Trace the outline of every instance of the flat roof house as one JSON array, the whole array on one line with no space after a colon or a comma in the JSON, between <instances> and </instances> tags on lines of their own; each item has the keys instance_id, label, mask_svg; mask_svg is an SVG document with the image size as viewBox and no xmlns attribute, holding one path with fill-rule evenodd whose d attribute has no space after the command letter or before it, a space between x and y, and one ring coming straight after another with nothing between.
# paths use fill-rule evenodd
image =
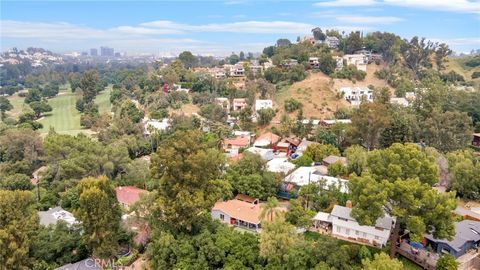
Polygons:
<instances>
[{"instance_id":1,"label":"flat roof house","mask_svg":"<svg viewBox=\"0 0 480 270\"><path fill-rule=\"evenodd\" d=\"M258 99L255 102L255 111L257 112L262 109L273 108L273 104L272 100L264 99L266 100Z\"/></svg>"},{"instance_id":2,"label":"flat roof house","mask_svg":"<svg viewBox=\"0 0 480 270\"><path fill-rule=\"evenodd\" d=\"M40 224L45 226L54 225L60 220L65 222L70 226L75 225L73 224L79 223L78 222L73 215L73 214L65 210L62 207L58 206L45 211L39 211L38 213L40 220Z\"/></svg>"},{"instance_id":3,"label":"flat roof house","mask_svg":"<svg viewBox=\"0 0 480 270\"><path fill-rule=\"evenodd\" d=\"M314 227L321 226L325 224L330 224L327 230L331 232L332 236L349 241L373 246L383 248L386 244L390 236L392 228L395 226L396 219L387 215L382 218L378 218L374 226L360 225L351 215L352 208L335 205L331 213L319 212L314 218Z\"/></svg>"},{"instance_id":4,"label":"flat roof house","mask_svg":"<svg viewBox=\"0 0 480 270\"><path fill-rule=\"evenodd\" d=\"M330 155L326 157L322 160L322 165L327 166L327 167L336 162L340 162L342 165L346 166L347 164L347 158L339 156L334 155Z\"/></svg>"},{"instance_id":5,"label":"flat roof house","mask_svg":"<svg viewBox=\"0 0 480 270\"><path fill-rule=\"evenodd\" d=\"M466 220L455 223L455 228L456 234L453 240L439 239L434 238L433 235L428 235L424 237L427 241L427 245L431 246L434 251L440 254L446 253L450 254L456 258L460 257L466 253L470 250L480 247L480 222L476 221Z\"/></svg>"},{"instance_id":6,"label":"flat roof house","mask_svg":"<svg viewBox=\"0 0 480 270\"><path fill-rule=\"evenodd\" d=\"M233 99L233 111L241 110L248 106L247 101L245 98L235 98L237 99Z\"/></svg>"},{"instance_id":7,"label":"flat roof house","mask_svg":"<svg viewBox=\"0 0 480 270\"><path fill-rule=\"evenodd\" d=\"M233 151L238 150L241 148L250 146L250 135L238 135L237 137L224 139L223 144L224 150L229 153Z\"/></svg>"},{"instance_id":8,"label":"flat roof house","mask_svg":"<svg viewBox=\"0 0 480 270\"><path fill-rule=\"evenodd\" d=\"M255 141L254 144L255 147L268 147L276 144L280 141L281 137L271 132L266 132L258 137Z\"/></svg>"},{"instance_id":9,"label":"flat roof house","mask_svg":"<svg viewBox=\"0 0 480 270\"><path fill-rule=\"evenodd\" d=\"M480 147L480 133L474 133L472 137L473 137L472 140L472 145L478 147Z\"/></svg>"}]
</instances>

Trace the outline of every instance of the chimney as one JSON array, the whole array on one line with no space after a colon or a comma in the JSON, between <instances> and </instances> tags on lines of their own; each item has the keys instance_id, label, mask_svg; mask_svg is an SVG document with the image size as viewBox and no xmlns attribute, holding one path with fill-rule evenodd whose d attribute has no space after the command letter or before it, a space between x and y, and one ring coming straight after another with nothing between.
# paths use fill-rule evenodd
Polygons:
<instances>
[{"instance_id":1,"label":"chimney","mask_svg":"<svg viewBox=\"0 0 480 270\"><path fill-rule=\"evenodd\" d=\"M352 202L349 200L347 200L346 203L346 207L348 208L352 208Z\"/></svg>"}]
</instances>

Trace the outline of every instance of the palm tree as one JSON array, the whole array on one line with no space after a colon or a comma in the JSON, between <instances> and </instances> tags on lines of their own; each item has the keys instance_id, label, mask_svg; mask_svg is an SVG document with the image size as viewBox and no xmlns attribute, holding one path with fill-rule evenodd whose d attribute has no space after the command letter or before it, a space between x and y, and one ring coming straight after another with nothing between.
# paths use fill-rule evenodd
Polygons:
<instances>
[{"instance_id":1,"label":"palm tree","mask_svg":"<svg viewBox=\"0 0 480 270\"><path fill-rule=\"evenodd\" d=\"M278 200L274 197L270 197L266 200L268 201L261 206L262 208L261 219L269 218L269 221L272 221L274 217L274 216L278 216L280 211L278 208L279 204Z\"/></svg>"}]
</instances>

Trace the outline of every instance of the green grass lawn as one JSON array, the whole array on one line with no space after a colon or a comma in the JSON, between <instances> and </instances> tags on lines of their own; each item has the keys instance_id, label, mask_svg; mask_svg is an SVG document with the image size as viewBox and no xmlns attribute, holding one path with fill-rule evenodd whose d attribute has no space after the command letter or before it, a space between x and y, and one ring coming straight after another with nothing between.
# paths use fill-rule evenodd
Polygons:
<instances>
[{"instance_id":1,"label":"green grass lawn","mask_svg":"<svg viewBox=\"0 0 480 270\"><path fill-rule=\"evenodd\" d=\"M401 256L398 256L398 258L403 264L405 270L422 270L422 267L421 267L409 260Z\"/></svg>"},{"instance_id":2,"label":"green grass lawn","mask_svg":"<svg viewBox=\"0 0 480 270\"><path fill-rule=\"evenodd\" d=\"M51 105L53 110L38 121L43 124L43 128L39 131L46 134L52 126L56 132L63 134L75 135L81 132L88 134L92 131L88 129L83 129L80 125L80 118L81 114L75 109L76 99L75 94L71 92L70 87L61 88L59 95L49 100L49 104ZM109 95L110 97L111 85L106 90L102 91L96 98L95 103L99 105L99 109L100 113L110 111L110 102Z\"/></svg>"},{"instance_id":3,"label":"green grass lawn","mask_svg":"<svg viewBox=\"0 0 480 270\"><path fill-rule=\"evenodd\" d=\"M7 112L7 115L12 118L17 119L19 115L21 115L23 111L24 107L28 107L29 106L24 103L24 97L20 97L17 92L15 94L9 97L8 98L8 99L14 108L12 110Z\"/></svg>"}]
</instances>

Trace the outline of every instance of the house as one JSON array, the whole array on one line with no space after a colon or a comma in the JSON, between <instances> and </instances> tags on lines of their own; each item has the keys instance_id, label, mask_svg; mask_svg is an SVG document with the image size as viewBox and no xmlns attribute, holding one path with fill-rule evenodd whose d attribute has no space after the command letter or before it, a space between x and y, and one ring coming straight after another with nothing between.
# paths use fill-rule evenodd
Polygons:
<instances>
[{"instance_id":1,"label":"house","mask_svg":"<svg viewBox=\"0 0 480 270\"><path fill-rule=\"evenodd\" d=\"M167 130L170 126L169 119L167 118L165 118L160 121L153 119L146 121L144 127L144 135L149 135L156 130L157 131L162 131Z\"/></svg>"},{"instance_id":2,"label":"house","mask_svg":"<svg viewBox=\"0 0 480 270\"><path fill-rule=\"evenodd\" d=\"M55 269L56 270L102 270L101 263L99 260L97 260L90 258L88 258L81 261L71 264L73 263L67 264L65 265Z\"/></svg>"},{"instance_id":3,"label":"house","mask_svg":"<svg viewBox=\"0 0 480 270\"><path fill-rule=\"evenodd\" d=\"M327 166L327 167L336 162L340 162L342 165L346 166L347 164L347 158L334 155L330 155L326 157L322 160L322 165Z\"/></svg>"},{"instance_id":4,"label":"house","mask_svg":"<svg viewBox=\"0 0 480 270\"><path fill-rule=\"evenodd\" d=\"M288 174L291 170L295 169L295 164L289 162L288 158L284 157L285 158L274 158L271 160L267 162L267 171L273 172L280 173Z\"/></svg>"},{"instance_id":5,"label":"house","mask_svg":"<svg viewBox=\"0 0 480 270\"><path fill-rule=\"evenodd\" d=\"M230 68L230 76L233 77L241 77L245 76L245 69L243 65L239 63Z\"/></svg>"},{"instance_id":6,"label":"house","mask_svg":"<svg viewBox=\"0 0 480 270\"><path fill-rule=\"evenodd\" d=\"M289 155L294 152L295 152L297 148L301 141L295 138L287 138L276 144L278 145L274 146L274 150L278 150L276 151L287 153L287 155Z\"/></svg>"},{"instance_id":7,"label":"house","mask_svg":"<svg viewBox=\"0 0 480 270\"><path fill-rule=\"evenodd\" d=\"M233 111L236 111L241 110L248 106L247 101L245 98L235 98L237 99L233 99Z\"/></svg>"},{"instance_id":8,"label":"house","mask_svg":"<svg viewBox=\"0 0 480 270\"><path fill-rule=\"evenodd\" d=\"M404 107L408 107L410 104L410 103L406 98L400 97L391 97L390 99L390 103L392 104L396 104Z\"/></svg>"},{"instance_id":9,"label":"house","mask_svg":"<svg viewBox=\"0 0 480 270\"><path fill-rule=\"evenodd\" d=\"M271 132L267 132L259 136L255 141L253 145L253 146L258 147L270 147L276 144L280 141L281 137Z\"/></svg>"},{"instance_id":10,"label":"house","mask_svg":"<svg viewBox=\"0 0 480 270\"><path fill-rule=\"evenodd\" d=\"M314 167L310 167L304 166L305 167L300 167L285 177L283 181L286 183L289 183L295 186L299 189L303 186L311 183L315 183L320 181L324 181L326 189L327 188L332 185L339 188L340 192L344 193L348 193L348 185L347 187L348 180L343 179L334 177L321 175L315 172L318 170Z\"/></svg>"},{"instance_id":11,"label":"house","mask_svg":"<svg viewBox=\"0 0 480 270\"><path fill-rule=\"evenodd\" d=\"M327 36L324 42L329 48L333 49L337 49L339 45L340 42L338 38L334 36Z\"/></svg>"},{"instance_id":12,"label":"house","mask_svg":"<svg viewBox=\"0 0 480 270\"><path fill-rule=\"evenodd\" d=\"M275 155L273 149L268 149L256 147L251 147L247 149L246 150L246 151L251 153L260 155L263 160L268 161L273 160Z\"/></svg>"},{"instance_id":13,"label":"house","mask_svg":"<svg viewBox=\"0 0 480 270\"><path fill-rule=\"evenodd\" d=\"M335 56L334 59L336 62L336 69L334 70L338 71L342 69L343 69L344 63L343 64L344 60L343 57L337 56Z\"/></svg>"},{"instance_id":14,"label":"house","mask_svg":"<svg viewBox=\"0 0 480 270\"><path fill-rule=\"evenodd\" d=\"M125 209L127 209L132 205L138 201L140 200L140 195L148 193L148 191L143 189L138 188L133 186L120 186L115 188L117 200Z\"/></svg>"},{"instance_id":15,"label":"house","mask_svg":"<svg viewBox=\"0 0 480 270\"><path fill-rule=\"evenodd\" d=\"M218 97L219 98L215 98L215 104L219 105L220 106L227 112L231 111L230 110L230 102L228 98Z\"/></svg>"},{"instance_id":16,"label":"house","mask_svg":"<svg viewBox=\"0 0 480 270\"><path fill-rule=\"evenodd\" d=\"M332 236L349 241L373 246L381 248L385 247L396 221L395 218L385 215L384 217L377 219L375 225L373 226L360 225L351 215L351 204L346 204L350 207L346 207L335 205L331 213L320 212L313 218L314 228L320 228L331 233Z\"/></svg>"},{"instance_id":17,"label":"house","mask_svg":"<svg viewBox=\"0 0 480 270\"><path fill-rule=\"evenodd\" d=\"M353 106L358 106L363 101L373 102L373 90L367 87L341 87L338 91L343 94L344 97L346 101L350 102Z\"/></svg>"},{"instance_id":18,"label":"house","mask_svg":"<svg viewBox=\"0 0 480 270\"><path fill-rule=\"evenodd\" d=\"M292 67L298 64L298 61L295 59L288 59L284 60L282 64L284 66L282 67L288 68Z\"/></svg>"},{"instance_id":19,"label":"house","mask_svg":"<svg viewBox=\"0 0 480 270\"><path fill-rule=\"evenodd\" d=\"M367 70L368 58L366 55L362 54L347 54L343 56L343 58L346 62L347 66L349 65L353 65L359 70L366 72Z\"/></svg>"},{"instance_id":20,"label":"house","mask_svg":"<svg viewBox=\"0 0 480 270\"><path fill-rule=\"evenodd\" d=\"M257 112L262 109L266 109L269 108L273 109L273 104L272 100L267 99L263 100L261 99L257 99L255 102L255 111Z\"/></svg>"},{"instance_id":21,"label":"house","mask_svg":"<svg viewBox=\"0 0 480 270\"><path fill-rule=\"evenodd\" d=\"M326 120L321 120L320 122L320 126L324 128L329 128L335 124L351 124L351 120L349 119L330 119Z\"/></svg>"},{"instance_id":22,"label":"house","mask_svg":"<svg viewBox=\"0 0 480 270\"><path fill-rule=\"evenodd\" d=\"M303 139L297 147L296 151L294 152L298 155L302 155L305 150L306 150L308 146L315 143L316 142L305 140L307 139Z\"/></svg>"},{"instance_id":23,"label":"house","mask_svg":"<svg viewBox=\"0 0 480 270\"><path fill-rule=\"evenodd\" d=\"M480 133L474 133L473 136L472 141L472 145L478 147L480 147Z\"/></svg>"},{"instance_id":24,"label":"house","mask_svg":"<svg viewBox=\"0 0 480 270\"><path fill-rule=\"evenodd\" d=\"M258 200L245 200L243 196L242 197L227 201L221 201L216 203L213 207L211 213L213 219L216 219L223 223L229 224L229 225L258 232L261 230L261 216L263 203L259 203ZM278 207L278 210L282 211L286 211L286 208L282 207Z\"/></svg>"},{"instance_id":25,"label":"house","mask_svg":"<svg viewBox=\"0 0 480 270\"><path fill-rule=\"evenodd\" d=\"M261 229L261 220L260 218L262 210L261 208L261 204L257 203L252 203L244 201L238 199L228 200L230 201L217 202L212 209L211 214L213 219L216 219L223 223L230 224L230 225L256 231Z\"/></svg>"},{"instance_id":26,"label":"house","mask_svg":"<svg viewBox=\"0 0 480 270\"><path fill-rule=\"evenodd\" d=\"M319 61L318 57L309 57L308 63L309 61L310 68L314 69L318 69L320 64L319 65Z\"/></svg>"},{"instance_id":27,"label":"house","mask_svg":"<svg viewBox=\"0 0 480 270\"><path fill-rule=\"evenodd\" d=\"M238 153L238 150L242 148L249 147L250 145L251 140L250 139L250 135L239 135L233 138L228 138L224 139L223 143L223 147L225 151L232 154L237 153Z\"/></svg>"},{"instance_id":28,"label":"house","mask_svg":"<svg viewBox=\"0 0 480 270\"><path fill-rule=\"evenodd\" d=\"M433 250L439 254L449 254L457 258L463 255L472 249L480 248L480 222L478 221L465 220L455 223L455 230L456 234L453 240L450 241L445 239L436 239L433 235L429 235L425 236L427 246L431 246Z\"/></svg>"},{"instance_id":29,"label":"house","mask_svg":"<svg viewBox=\"0 0 480 270\"><path fill-rule=\"evenodd\" d=\"M299 43L302 43L307 42L313 45L315 45L317 41L315 39L313 36L304 36L300 38Z\"/></svg>"},{"instance_id":30,"label":"house","mask_svg":"<svg viewBox=\"0 0 480 270\"><path fill-rule=\"evenodd\" d=\"M416 99L416 95L415 92L406 92L405 94L405 98L410 102L412 102Z\"/></svg>"},{"instance_id":31,"label":"house","mask_svg":"<svg viewBox=\"0 0 480 270\"><path fill-rule=\"evenodd\" d=\"M73 214L63 209L59 206L58 206L45 211L38 211L38 213L40 220L40 224L44 226L54 225L60 220L65 222L70 226L71 226L78 223L78 222L73 215Z\"/></svg>"}]
</instances>

